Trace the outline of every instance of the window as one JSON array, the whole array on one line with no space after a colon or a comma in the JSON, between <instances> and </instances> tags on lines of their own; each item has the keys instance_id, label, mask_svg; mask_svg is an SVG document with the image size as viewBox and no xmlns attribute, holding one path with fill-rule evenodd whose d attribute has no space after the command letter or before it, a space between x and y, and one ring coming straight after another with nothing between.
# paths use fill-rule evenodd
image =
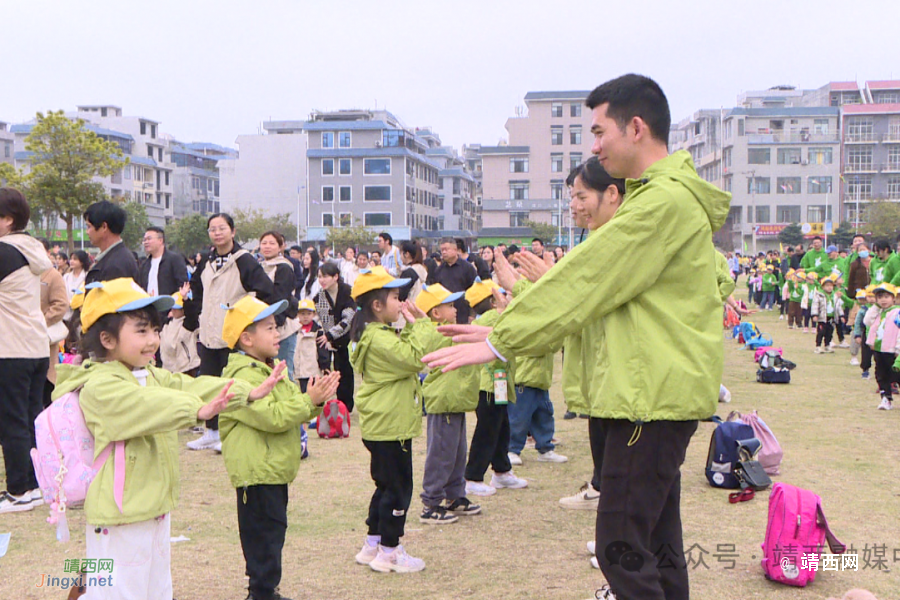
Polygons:
<instances>
[{"instance_id":1,"label":"window","mask_svg":"<svg viewBox=\"0 0 900 600\"><path fill-rule=\"evenodd\" d=\"M733 135L733 119L727 119L724 124L724 135L725 139L731 139Z\"/></svg>"},{"instance_id":2,"label":"window","mask_svg":"<svg viewBox=\"0 0 900 600\"><path fill-rule=\"evenodd\" d=\"M570 117L582 117L582 105L579 103L571 103L570 106Z\"/></svg>"},{"instance_id":3,"label":"window","mask_svg":"<svg viewBox=\"0 0 900 600\"><path fill-rule=\"evenodd\" d=\"M874 141L874 124L873 119L866 117L849 117L847 125L847 135L848 141L854 142L865 141Z\"/></svg>"},{"instance_id":4,"label":"window","mask_svg":"<svg viewBox=\"0 0 900 600\"><path fill-rule=\"evenodd\" d=\"M382 142L384 147L395 147L402 146L404 138L402 130L383 130L383 140Z\"/></svg>"},{"instance_id":5,"label":"window","mask_svg":"<svg viewBox=\"0 0 900 600\"><path fill-rule=\"evenodd\" d=\"M168 186L170 185L170 173L169 171L165 171L165 185Z\"/></svg>"},{"instance_id":6,"label":"window","mask_svg":"<svg viewBox=\"0 0 900 600\"><path fill-rule=\"evenodd\" d=\"M876 104L887 104L900 103L900 93L892 91L888 92L879 92L873 95L876 97L874 99Z\"/></svg>"},{"instance_id":7,"label":"window","mask_svg":"<svg viewBox=\"0 0 900 600\"><path fill-rule=\"evenodd\" d=\"M814 126L813 130L814 134L828 134L829 130L829 119L814 119Z\"/></svg>"},{"instance_id":8,"label":"window","mask_svg":"<svg viewBox=\"0 0 900 600\"><path fill-rule=\"evenodd\" d=\"M364 173L367 175L391 175L391 160L387 158L377 158L375 159L365 159L364 164Z\"/></svg>"},{"instance_id":9,"label":"window","mask_svg":"<svg viewBox=\"0 0 900 600\"><path fill-rule=\"evenodd\" d=\"M346 158L344 159L339 159L339 175L351 175L351 159Z\"/></svg>"},{"instance_id":10,"label":"window","mask_svg":"<svg viewBox=\"0 0 900 600\"><path fill-rule=\"evenodd\" d=\"M745 132L745 124L743 119L739 119L738 122L738 134L737 134L739 137L744 136Z\"/></svg>"},{"instance_id":11,"label":"window","mask_svg":"<svg viewBox=\"0 0 900 600\"><path fill-rule=\"evenodd\" d=\"M801 219L801 205L780 205L776 207L776 223L798 223Z\"/></svg>"},{"instance_id":12,"label":"window","mask_svg":"<svg viewBox=\"0 0 900 600\"><path fill-rule=\"evenodd\" d=\"M564 184L561 182L551 182L551 199L557 201L562 200L564 192Z\"/></svg>"},{"instance_id":13,"label":"window","mask_svg":"<svg viewBox=\"0 0 900 600\"><path fill-rule=\"evenodd\" d=\"M391 213L364 213L364 225L368 227L386 227L391 226Z\"/></svg>"},{"instance_id":14,"label":"window","mask_svg":"<svg viewBox=\"0 0 900 600\"><path fill-rule=\"evenodd\" d=\"M729 218L733 224L737 224L738 225L742 223L742 214L743 212L741 207L731 206L729 213Z\"/></svg>"},{"instance_id":15,"label":"window","mask_svg":"<svg viewBox=\"0 0 900 600\"><path fill-rule=\"evenodd\" d=\"M529 212L525 211L512 211L509 213L510 217L510 227L521 227L526 226L526 223L529 219Z\"/></svg>"},{"instance_id":16,"label":"window","mask_svg":"<svg viewBox=\"0 0 900 600\"><path fill-rule=\"evenodd\" d=\"M158 147L158 159L161 163L163 160L163 150L161 146L159 149Z\"/></svg>"},{"instance_id":17,"label":"window","mask_svg":"<svg viewBox=\"0 0 900 600\"><path fill-rule=\"evenodd\" d=\"M462 215L462 203L460 198L453 198L452 215Z\"/></svg>"},{"instance_id":18,"label":"window","mask_svg":"<svg viewBox=\"0 0 900 600\"><path fill-rule=\"evenodd\" d=\"M817 194L832 193L832 176L815 176L808 178L807 192L811 194Z\"/></svg>"},{"instance_id":19,"label":"window","mask_svg":"<svg viewBox=\"0 0 900 600\"><path fill-rule=\"evenodd\" d=\"M364 201L391 201L391 186L364 186Z\"/></svg>"},{"instance_id":20,"label":"window","mask_svg":"<svg viewBox=\"0 0 900 600\"><path fill-rule=\"evenodd\" d=\"M888 177L887 186L887 197L890 199L900 199L900 177L896 176Z\"/></svg>"},{"instance_id":21,"label":"window","mask_svg":"<svg viewBox=\"0 0 900 600\"><path fill-rule=\"evenodd\" d=\"M776 183L776 194L801 194L801 177L778 177Z\"/></svg>"},{"instance_id":22,"label":"window","mask_svg":"<svg viewBox=\"0 0 900 600\"><path fill-rule=\"evenodd\" d=\"M213 180L211 179L207 179L207 190L208 192L212 192L213 188Z\"/></svg>"},{"instance_id":23,"label":"window","mask_svg":"<svg viewBox=\"0 0 900 600\"><path fill-rule=\"evenodd\" d=\"M147 128L146 125L147 125L144 121L140 122L140 134L142 135L146 135Z\"/></svg>"},{"instance_id":24,"label":"window","mask_svg":"<svg viewBox=\"0 0 900 600\"><path fill-rule=\"evenodd\" d=\"M132 168L131 166L126 166L123 170L122 172L122 176L127 180L131 180L132 178Z\"/></svg>"},{"instance_id":25,"label":"window","mask_svg":"<svg viewBox=\"0 0 900 600\"><path fill-rule=\"evenodd\" d=\"M777 151L777 164L787 164L796 165L801 163L801 148L779 148Z\"/></svg>"},{"instance_id":26,"label":"window","mask_svg":"<svg viewBox=\"0 0 900 600\"><path fill-rule=\"evenodd\" d=\"M784 130L784 119L774 119L769 121L769 130Z\"/></svg>"},{"instance_id":27,"label":"window","mask_svg":"<svg viewBox=\"0 0 900 600\"><path fill-rule=\"evenodd\" d=\"M724 178L723 185L723 191L730 192L732 192L733 181L732 183L733 178L730 176L728 176Z\"/></svg>"},{"instance_id":28,"label":"window","mask_svg":"<svg viewBox=\"0 0 900 600\"><path fill-rule=\"evenodd\" d=\"M553 153L555 154L551 154L550 161L551 159L551 172L556 173L561 173L563 170L563 154L559 153L559 154Z\"/></svg>"},{"instance_id":29,"label":"window","mask_svg":"<svg viewBox=\"0 0 900 600\"><path fill-rule=\"evenodd\" d=\"M516 183L510 182L509 186L510 190L510 200L528 200L529 183L525 182Z\"/></svg>"},{"instance_id":30,"label":"window","mask_svg":"<svg viewBox=\"0 0 900 600\"><path fill-rule=\"evenodd\" d=\"M348 227L352 226L352 213L340 213L339 218L339 227Z\"/></svg>"},{"instance_id":31,"label":"window","mask_svg":"<svg viewBox=\"0 0 900 600\"><path fill-rule=\"evenodd\" d=\"M142 181L143 171L142 167L133 164L133 172L135 181ZM196 179L194 179L194 183L193 187L197 187L196 183Z\"/></svg>"},{"instance_id":32,"label":"window","mask_svg":"<svg viewBox=\"0 0 900 600\"><path fill-rule=\"evenodd\" d=\"M351 148L351 132L339 132L339 148Z\"/></svg>"},{"instance_id":33,"label":"window","mask_svg":"<svg viewBox=\"0 0 900 600\"><path fill-rule=\"evenodd\" d=\"M848 151L848 155L847 171L852 172L868 171L872 170L872 166L873 150L871 146L851 146Z\"/></svg>"},{"instance_id":34,"label":"window","mask_svg":"<svg viewBox=\"0 0 900 600\"><path fill-rule=\"evenodd\" d=\"M334 159L322 159L322 175L327 176L334 175Z\"/></svg>"},{"instance_id":35,"label":"window","mask_svg":"<svg viewBox=\"0 0 900 600\"><path fill-rule=\"evenodd\" d=\"M870 176L855 176L847 178L847 196L844 201L850 200L850 201L871 199L872 195L872 180Z\"/></svg>"},{"instance_id":36,"label":"window","mask_svg":"<svg viewBox=\"0 0 900 600\"><path fill-rule=\"evenodd\" d=\"M888 132L886 136L885 141L894 141L892 142L900 141L900 117L893 116L889 118L888 128Z\"/></svg>"},{"instance_id":37,"label":"window","mask_svg":"<svg viewBox=\"0 0 900 600\"><path fill-rule=\"evenodd\" d=\"M551 129L551 145L563 145L563 127L555 127Z\"/></svg>"},{"instance_id":38,"label":"window","mask_svg":"<svg viewBox=\"0 0 900 600\"><path fill-rule=\"evenodd\" d=\"M339 201L344 202L348 202L352 201L352 190L351 186L339 186Z\"/></svg>"},{"instance_id":39,"label":"window","mask_svg":"<svg viewBox=\"0 0 900 600\"><path fill-rule=\"evenodd\" d=\"M770 164L770 158L771 150L768 148L752 148L748 150L748 164Z\"/></svg>"},{"instance_id":40,"label":"window","mask_svg":"<svg viewBox=\"0 0 900 600\"><path fill-rule=\"evenodd\" d=\"M154 151L153 147L148 145L147 147L148 157L152 159L154 156Z\"/></svg>"},{"instance_id":41,"label":"window","mask_svg":"<svg viewBox=\"0 0 900 600\"><path fill-rule=\"evenodd\" d=\"M334 148L334 132L322 132L322 148Z\"/></svg>"},{"instance_id":42,"label":"window","mask_svg":"<svg viewBox=\"0 0 900 600\"><path fill-rule=\"evenodd\" d=\"M322 202L334 202L334 186L322 186Z\"/></svg>"},{"instance_id":43,"label":"window","mask_svg":"<svg viewBox=\"0 0 900 600\"><path fill-rule=\"evenodd\" d=\"M770 194L770 178L766 177L756 177L754 178L748 178L748 188L747 192L751 194Z\"/></svg>"},{"instance_id":44,"label":"window","mask_svg":"<svg viewBox=\"0 0 900 600\"><path fill-rule=\"evenodd\" d=\"M151 138L156 138L156 125L152 125L151 123L150 130L150 134Z\"/></svg>"},{"instance_id":45,"label":"window","mask_svg":"<svg viewBox=\"0 0 900 600\"><path fill-rule=\"evenodd\" d=\"M582 153L570 153L570 170L571 170L579 166L582 162Z\"/></svg>"},{"instance_id":46,"label":"window","mask_svg":"<svg viewBox=\"0 0 900 600\"><path fill-rule=\"evenodd\" d=\"M770 207L766 205L761 206L756 206L756 223L770 223Z\"/></svg>"},{"instance_id":47,"label":"window","mask_svg":"<svg viewBox=\"0 0 900 600\"><path fill-rule=\"evenodd\" d=\"M326 227L334 227L334 213L322 213L322 225Z\"/></svg>"},{"instance_id":48,"label":"window","mask_svg":"<svg viewBox=\"0 0 900 600\"><path fill-rule=\"evenodd\" d=\"M551 117L563 117L563 106L561 102L555 102L551 104Z\"/></svg>"},{"instance_id":49,"label":"window","mask_svg":"<svg viewBox=\"0 0 900 600\"><path fill-rule=\"evenodd\" d=\"M900 170L900 146L890 146L888 149L888 170L895 171Z\"/></svg>"},{"instance_id":50,"label":"window","mask_svg":"<svg viewBox=\"0 0 900 600\"><path fill-rule=\"evenodd\" d=\"M807 221L813 223L820 223L827 220L831 220L832 216L831 206L821 205L810 205L807 209Z\"/></svg>"},{"instance_id":51,"label":"window","mask_svg":"<svg viewBox=\"0 0 900 600\"><path fill-rule=\"evenodd\" d=\"M578 127L570 127L570 144L575 145L580 145L582 141L582 130L580 126Z\"/></svg>"},{"instance_id":52,"label":"window","mask_svg":"<svg viewBox=\"0 0 900 600\"><path fill-rule=\"evenodd\" d=\"M509 158L509 169L511 173L528 173L528 158L514 157Z\"/></svg>"},{"instance_id":53,"label":"window","mask_svg":"<svg viewBox=\"0 0 900 600\"><path fill-rule=\"evenodd\" d=\"M808 160L809 164L816 164L820 165L825 164L832 164L833 160L833 152L832 148L828 147L816 148L818 147L810 147L808 151Z\"/></svg>"}]
</instances>

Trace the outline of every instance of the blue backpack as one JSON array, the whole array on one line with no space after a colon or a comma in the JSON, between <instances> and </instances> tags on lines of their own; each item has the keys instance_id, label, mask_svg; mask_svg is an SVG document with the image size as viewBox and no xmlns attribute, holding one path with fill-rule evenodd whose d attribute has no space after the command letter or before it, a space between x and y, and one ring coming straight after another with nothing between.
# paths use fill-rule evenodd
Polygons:
<instances>
[{"instance_id":1,"label":"blue backpack","mask_svg":"<svg viewBox=\"0 0 900 600\"><path fill-rule=\"evenodd\" d=\"M740 421L734 421L722 422L720 418L713 416L713 421L719 423L711 437L706 469L706 476L711 486L719 488L736 489L740 488L740 482L734 473L734 469L739 460L738 441L754 438L755 434L751 426Z\"/></svg>"}]
</instances>

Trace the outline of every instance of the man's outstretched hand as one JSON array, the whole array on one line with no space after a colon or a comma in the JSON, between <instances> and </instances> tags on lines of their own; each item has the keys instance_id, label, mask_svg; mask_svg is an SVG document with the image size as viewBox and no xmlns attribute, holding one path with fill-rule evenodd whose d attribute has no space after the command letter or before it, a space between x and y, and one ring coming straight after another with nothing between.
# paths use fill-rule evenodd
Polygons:
<instances>
[{"instance_id":1,"label":"man's outstretched hand","mask_svg":"<svg viewBox=\"0 0 900 600\"><path fill-rule=\"evenodd\" d=\"M437 327L438 332L446 336L451 337L454 343L475 343L485 341L494 328L477 325L463 325L457 324L455 325L444 325Z\"/></svg>"},{"instance_id":2,"label":"man's outstretched hand","mask_svg":"<svg viewBox=\"0 0 900 600\"><path fill-rule=\"evenodd\" d=\"M441 371L445 373L465 366L489 363L498 359L485 341L476 343L461 344L438 350L423 357L423 362L430 368L443 367Z\"/></svg>"}]
</instances>

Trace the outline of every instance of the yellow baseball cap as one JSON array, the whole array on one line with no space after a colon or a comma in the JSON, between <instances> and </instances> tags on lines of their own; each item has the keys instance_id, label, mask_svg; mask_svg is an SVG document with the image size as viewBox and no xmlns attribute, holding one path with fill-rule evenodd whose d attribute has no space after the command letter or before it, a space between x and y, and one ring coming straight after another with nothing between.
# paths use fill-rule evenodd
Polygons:
<instances>
[{"instance_id":1,"label":"yellow baseball cap","mask_svg":"<svg viewBox=\"0 0 900 600\"><path fill-rule=\"evenodd\" d=\"M83 283L79 288L74 294L70 301L70 308L73 310L77 310L81 308L84 302L85 296L85 288Z\"/></svg>"},{"instance_id":2,"label":"yellow baseball cap","mask_svg":"<svg viewBox=\"0 0 900 600\"><path fill-rule=\"evenodd\" d=\"M865 299L868 293L866 289L862 288L857 290L856 295L856 299Z\"/></svg>"},{"instance_id":3,"label":"yellow baseball cap","mask_svg":"<svg viewBox=\"0 0 900 600\"><path fill-rule=\"evenodd\" d=\"M438 305L452 303L464 296L464 292L458 292L452 293L440 284L431 284L433 285L423 286L421 293L418 295L415 301L416 306L426 314Z\"/></svg>"},{"instance_id":4,"label":"yellow baseball cap","mask_svg":"<svg viewBox=\"0 0 900 600\"><path fill-rule=\"evenodd\" d=\"M360 274L355 281L351 291L351 296L354 300L368 292L380 289L389 289L403 287L409 283L411 279L405 278L395 278L388 273L383 266L376 266L365 269L360 269Z\"/></svg>"},{"instance_id":5,"label":"yellow baseball cap","mask_svg":"<svg viewBox=\"0 0 900 600\"><path fill-rule=\"evenodd\" d=\"M874 294L874 291L876 287L874 284L870 284L864 288L868 295L869 294Z\"/></svg>"},{"instance_id":6,"label":"yellow baseball cap","mask_svg":"<svg viewBox=\"0 0 900 600\"><path fill-rule=\"evenodd\" d=\"M818 273L814 272L810 272L806 274L806 276L807 278L818 279Z\"/></svg>"},{"instance_id":7,"label":"yellow baseball cap","mask_svg":"<svg viewBox=\"0 0 900 600\"><path fill-rule=\"evenodd\" d=\"M85 286L87 291L83 303L81 317L82 331L85 332L102 317L108 314L128 312L151 306L159 311L167 311L174 305L174 299L170 296L151 296L130 278L119 278L113 280L92 283Z\"/></svg>"},{"instance_id":8,"label":"yellow baseball cap","mask_svg":"<svg viewBox=\"0 0 900 600\"><path fill-rule=\"evenodd\" d=\"M472 308L487 298L491 297L494 289L500 287L492 280L482 281L480 278L476 277L475 281L471 287L465 292L465 298Z\"/></svg>"},{"instance_id":9,"label":"yellow baseball cap","mask_svg":"<svg viewBox=\"0 0 900 600\"><path fill-rule=\"evenodd\" d=\"M177 292L172 295L172 297L176 303L172 307L172 309L183 309L184 300L180 292Z\"/></svg>"},{"instance_id":10,"label":"yellow baseball cap","mask_svg":"<svg viewBox=\"0 0 900 600\"><path fill-rule=\"evenodd\" d=\"M316 310L315 303L314 305L313 301L307 298L308 299L303 299L298 302L298 311L306 310L315 312Z\"/></svg>"},{"instance_id":11,"label":"yellow baseball cap","mask_svg":"<svg viewBox=\"0 0 900 600\"><path fill-rule=\"evenodd\" d=\"M889 283L885 282L876 285L873 291L876 295L879 292L886 292L896 296L897 294L897 288L893 285Z\"/></svg>"},{"instance_id":12,"label":"yellow baseball cap","mask_svg":"<svg viewBox=\"0 0 900 600\"><path fill-rule=\"evenodd\" d=\"M231 306L222 305L223 309L227 310L223 326L222 338L227 343L229 348L233 349L237 343L242 332L250 325L260 321L269 316L279 314L288 308L288 300L281 300L270 305L248 294Z\"/></svg>"}]
</instances>

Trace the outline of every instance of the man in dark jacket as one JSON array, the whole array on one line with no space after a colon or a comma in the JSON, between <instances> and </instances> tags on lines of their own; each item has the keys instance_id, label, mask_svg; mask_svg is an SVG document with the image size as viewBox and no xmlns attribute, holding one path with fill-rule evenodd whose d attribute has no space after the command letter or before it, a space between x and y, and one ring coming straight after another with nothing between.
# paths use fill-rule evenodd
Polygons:
<instances>
[{"instance_id":1,"label":"man in dark jacket","mask_svg":"<svg viewBox=\"0 0 900 600\"><path fill-rule=\"evenodd\" d=\"M473 265L478 276L484 281L491 279L491 271L487 264L478 253L470 254L467 249L465 241L461 238L455 238L455 240L460 257Z\"/></svg>"},{"instance_id":2,"label":"man in dark jacket","mask_svg":"<svg viewBox=\"0 0 900 600\"><path fill-rule=\"evenodd\" d=\"M187 270L186 263L182 256L166 249L164 229L152 225L145 232L143 240L143 246L148 258L140 266L138 284L152 296L159 295L171 295L178 291L187 281Z\"/></svg>"},{"instance_id":3,"label":"man in dark jacket","mask_svg":"<svg viewBox=\"0 0 900 600\"><path fill-rule=\"evenodd\" d=\"M127 214L123 208L109 201L104 200L90 205L83 215L89 239L101 251L86 275L85 284L127 277L138 280L138 267L133 254L122 242L121 235L125 226Z\"/></svg>"},{"instance_id":4,"label":"man in dark jacket","mask_svg":"<svg viewBox=\"0 0 900 600\"><path fill-rule=\"evenodd\" d=\"M456 240L451 238L445 238L441 240L440 247L442 262L427 279L427 285L439 283L451 292L466 291L474 282L477 274L473 265L466 261L461 259L458 253L458 245ZM467 324L471 308L465 299L461 298L454 303L457 310L457 324Z\"/></svg>"}]
</instances>

